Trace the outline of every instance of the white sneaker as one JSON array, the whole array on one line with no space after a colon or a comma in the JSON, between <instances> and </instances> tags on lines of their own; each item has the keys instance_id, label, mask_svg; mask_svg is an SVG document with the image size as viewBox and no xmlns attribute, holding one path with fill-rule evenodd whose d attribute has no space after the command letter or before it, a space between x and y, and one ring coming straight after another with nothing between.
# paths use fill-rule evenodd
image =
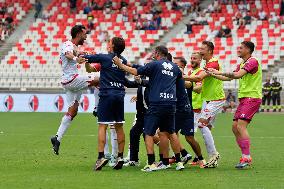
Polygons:
<instances>
[{"instance_id":1,"label":"white sneaker","mask_svg":"<svg viewBox=\"0 0 284 189\"><path fill-rule=\"evenodd\" d=\"M183 170L184 168L183 162L180 162L176 163L176 170Z\"/></svg>"},{"instance_id":2,"label":"white sneaker","mask_svg":"<svg viewBox=\"0 0 284 189\"><path fill-rule=\"evenodd\" d=\"M137 161L129 161L123 164L125 165L122 166L140 166L140 162L139 161L135 162Z\"/></svg>"},{"instance_id":3,"label":"white sneaker","mask_svg":"<svg viewBox=\"0 0 284 189\"><path fill-rule=\"evenodd\" d=\"M155 163L151 164L153 165L147 165L142 169L140 170L144 172L150 172L158 170L157 169L157 167Z\"/></svg>"},{"instance_id":4,"label":"white sneaker","mask_svg":"<svg viewBox=\"0 0 284 189\"><path fill-rule=\"evenodd\" d=\"M165 165L162 163L158 163L157 165L156 163L157 169L158 170L162 170L167 169L171 167L171 165Z\"/></svg>"},{"instance_id":5,"label":"white sneaker","mask_svg":"<svg viewBox=\"0 0 284 189\"><path fill-rule=\"evenodd\" d=\"M117 157L112 155L111 156L109 163L110 168L111 167L115 166L115 165L117 162Z\"/></svg>"},{"instance_id":6,"label":"white sneaker","mask_svg":"<svg viewBox=\"0 0 284 189\"><path fill-rule=\"evenodd\" d=\"M204 166L204 168L216 168L218 165L218 160L220 159L220 155L217 151L215 154L209 156L209 160L207 162Z\"/></svg>"}]
</instances>

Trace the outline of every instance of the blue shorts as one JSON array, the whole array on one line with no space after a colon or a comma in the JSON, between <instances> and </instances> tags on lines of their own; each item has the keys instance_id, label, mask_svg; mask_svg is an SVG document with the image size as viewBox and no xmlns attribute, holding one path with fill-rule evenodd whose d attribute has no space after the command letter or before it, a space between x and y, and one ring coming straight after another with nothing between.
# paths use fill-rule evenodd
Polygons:
<instances>
[{"instance_id":1,"label":"blue shorts","mask_svg":"<svg viewBox=\"0 0 284 189\"><path fill-rule=\"evenodd\" d=\"M185 136L194 136L194 115L192 110L190 109L186 109L182 110L177 110L175 116L175 132L178 133L180 131L181 134Z\"/></svg>"},{"instance_id":2,"label":"blue shorts","mask_svg":"<svg viewBox=\"0 0 284 189\"><path fill-rule=\"evenodd\" d=\"M114 92L108 91L100 91L99 96L100 97L98 107L98 113L97 111L98 119L98 123L105 124L124 123L124 95L125 97L124 91L118 92L112 93Z\"/></svg>"},{"instance_id":3,"label":"blue shorts","mask_svg":"<svg viewBox=\"0 0 284 189\"><path fill-rule=\"evenodd\" d=\"M175 109L176 109L175 105L150 105L145 115L144 122L144 133L145 135L154 136L156 132L157 129L159 128L161 132L167 132L171 134L175 132Z\"/></svg>"}]
</instances>

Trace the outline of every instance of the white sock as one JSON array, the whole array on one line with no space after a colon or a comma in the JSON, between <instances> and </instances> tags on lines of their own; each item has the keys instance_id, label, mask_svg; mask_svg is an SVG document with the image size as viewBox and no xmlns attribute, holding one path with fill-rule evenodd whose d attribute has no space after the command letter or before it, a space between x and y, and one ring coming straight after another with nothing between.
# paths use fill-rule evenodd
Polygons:
<instances>
[{"instance_id":1,"label":"white sock","mask_svg":"<svg viewBox=\"0 0 284 189\"><path fill-rule=\"evenodd\" d=\"M245 158L250 159L250 155L248 155L242 154L242 158Z\"/></svg>"},{"instance_id":2,"label":"white sock","mask_svg":"<svg viewBox=\"0 0 284 189\"><path fill-rule=\"evenodd\" d=\"M208 127L204 127L200 129L205 142L206 147L208 155L212 155L216 153L217 152L215 146L213 137L211 132L209 128Z\"/></svg>"},{"instance_id":3,"label":"white sock","mask_svg":"<svg viewBox=\"0 0 284 189\"><path fill-rule=\"evenodd\" d=\"M99 101L99 94L98 96L99 92L99 89L95 87L94 91L95 101L94 109L97 113L97 109Z\"/></svg>"},{"instance_id":4,"label":"white sock","mask_svg":"<svg viewBox=\"0 0 284 189\"><path fill-rule=\"evenodd\" d=\"M107 154L109 154L109 150L108 137L108 130L106 130L106 140L104 148L104 152L105 156Z\"/></svg>"},{"instance_id":5,"label":"white sock","mask_svg":"<svg viewBox=\"0 0 284 189\"><path fill-rule=\"evenodd\" d=\"M56 136L57 134L57 140L60 141L61 141L62 138L65 133L69 127L72 120L72 118L69 114L65 114L67 115L64 115L61 121L61 123L59 127Z\"/></svg>"},{"instance_id":6,"label":"white sock","mask_svg":"<svg viewBox=\"0 0 284 189\"><path fill-rule=\"evenodd\" d=\"M117 157L118 153L118 147L117 136L116 131L114 127L110 127L111 138L112 150L112 155L116 157Z\"/></svg>"}]
</instances>

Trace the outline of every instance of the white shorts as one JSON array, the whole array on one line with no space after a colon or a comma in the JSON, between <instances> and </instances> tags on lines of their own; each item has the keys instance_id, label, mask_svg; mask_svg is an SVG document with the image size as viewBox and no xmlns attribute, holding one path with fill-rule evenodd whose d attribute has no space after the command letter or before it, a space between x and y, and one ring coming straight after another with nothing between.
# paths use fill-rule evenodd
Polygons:
<instances>
[{"instance_id":1,"label":"white shorts","mask_svg":"<svg viewBox=\"0 0 284 189\"><path fill-rule=\"evenodd\" d=\"M222 101L211 101L206 104L202 109L201 113L200 118L205 119L209 121L209 124L207 125L212 125L210 126L214 127L214 122L216 117L218 113L222 112L224 106L226 101L224 100L220 100Z\"/></svg>"},{"instance_id":2,"label":"white shorts","mask_svg":"<svg viewBox=\"0 0 284 189\"><path fill-rule=\"evenodd\" d=\"M73 106L76 101L79 102L83 91L87 89L90 83L93 79L91 76L78 76L71 82L66 84L62 84L63 87L66 92L66 97L68 108L72 106Z\"/></svg>"}]
</instances>

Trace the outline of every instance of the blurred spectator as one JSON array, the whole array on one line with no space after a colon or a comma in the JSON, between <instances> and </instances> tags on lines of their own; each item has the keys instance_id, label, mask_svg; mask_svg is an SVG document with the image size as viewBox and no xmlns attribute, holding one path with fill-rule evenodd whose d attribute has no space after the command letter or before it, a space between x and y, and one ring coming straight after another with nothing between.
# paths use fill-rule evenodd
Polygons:
<instances>
[{"instance_id":1,"label":"blurred spectator","mask_svg":"<svg viewBox=\"0 0 284 189\"><path fill-rule=\"evenodd\" d=\"M240 1L239 6L238 4L238 8L241 12L245 12L250 10L250 8L249 4L244 1Z\"/></svg>"},{"instance_id":2,"label":"blurred spectator","mask_svg":"<svg viewBox=\"0 0 284 189\"><path fill-rule=\"evenodd\" d=\"M258 19L259 18L257 8L255 7L251 9L251 15L253 18L254 19Z\"/></svg>"},{"instance_id":3,"label":"blurred spectator","mask_svg":"<svg viewBox=\"0 0 284 189\"><path fill-rule=\"evenodd\" d=\"M105 10L107 8L112 9L112 1L110 0L106 0L106 3L105 1L104 5Z\"/></svg>"},{"instance_id":4,"label":"blurred spectator","mask_svg":"<svg viewBox=\"0 0 284 189\"><path fill-rule=\"evenodd\" d=\"M11 13L9 13L5 19L5 23L4 27L6 28L6 32L9 36L11 34L14 29L13 22L14 22L13 18L13 14Z\"/></svg>"},{"instance_id":5,"label":"blurred spectator","mask_svg":"<svg viewBox=\"0 0 284 189\"><path fill-rule=\"evenodd\" d=\"M110 37L107 31L101 31L98 37L98 38L101 43L106 42L108 42L110 39Z\"/></svg>"},{"instance_id":6,"label":"blurred spectator","mask_svg":"<svg viewBox=\"0 0 284 189\"><path fill-rule=\"evenodd\" d=\"M128 22L128 12L127 7L123 7L122 10L122 21L124 22Z\"/></svg>"},{"instance_id":7,"label":"blurred spectator","mask_svg":"<svg viewBox=\"0 0 284 189\"><path fill-rule=\"evenodd\" d=\"M40 1L38 0L36 0L34 5L36 13L35 11L35 13L34 18L37 19L37 18L41 17L42 5Z\"/></svg>"},{"instance_id":8,"label":"blurred spectator","mask_svg":"<svg viewBox=\"0 0 284 189\"><path fill-rule=\"evenodd\" d=\"M77 0L69 0L70 4L70 7L71 11L75 11L77 7Z\"/></svg>"},{"instance_id":9,"label":"blurred spectator","mask_svg":"<svg viewBox=\"0 0 284 189\"><path fill-rule=\"evenodd\" d=\"M159 30L160 28L161 30L161 25L162 19L160 15L161 14L155 14L153 19L154 19L155 24L155 28Z\"/></svg>"},{"instance_id":10,"label":"blurred spectator","mask_svg":"<svg viewBox=\"0 0 284 189\"><path fill-rule=\"evenodd\" d=\"M127 7L128 5L128 3L124 0L122 0L120 4L120 9L124 8L122 7Z\"/></svg>"},{"instance_id":11,"label":"blurred spectator","mask_svg":"<svg viewBox=\"0 0 284 189\"><path fill-rule=\"evenodd\" d=\"M154 1L152 5L151 12L153 14L157 14L162 13L162 7L159 2Z\"/></svg>"},{"instance_id":12,"label":"blurred spectator","mask_svg":"<svg viewBox=\"0 0 284 189\"><path fill-rule=\"evenodd\" d=\"M91 12L87 15L88 25L88 29L89 31L94 29L94 22L93 24L94 17L92 13Z\"/></svg>"},{"instance_id":13,"label":"blurred spectator","mask_svg":"<svg viewBox=\"0 0 284 189\"><path fill-rule=\"evenodd\" d=\"M178 4L178 2L176 0L172 0L172 10L179 10L183 8Z\"/></svg>"},{"instance_id":14,"label":"blurred spectator","mask_svg":"<svg viewBox=\"0 0 284 189\"><path fill-rule=\"evenodd\" d=\"M7 12L7 5L5 2L4 4L1 8L0 10L0 14L4 16Z\"/></svg>"},{"instance_id":15,"label":"blurred spectator","mask_svg":"<svg viewBox=\"0 0 284 189\"><path fill-rule=\"evenodd\" d=\"M245 23L244 24L246 25L251 23L252 18L249 12L244 12L244 14L243 18Z\"/></svg>"},{"instance_id":16,"label":"blurred spectator","mask_svg":"<svg viewBox=\"0 0 284 189\"><path fill-rule=\"evenodd\" d=\"M217 37L222 38L223 37L227 38L232 36L231 31L231 30L228 26L224 25L223 25L219 31L217 35Z\"/></svg>"},{"instance_id":17,"label":"blurred spectator","mask_svg":"<svg viewBox=\"0 0 284 189\"><path fill-rule=\"evenodd\" d=\"M207 36L206 41L211 41L218 35L219 31L217 27L215 27L215 31L214 29L209 35L208 33L208 38Z\"/></svg>"},{"instance_id":18,"label":"blurred spectator","mask_svg":"<svg viewBox=\"0 0 284 189\"><path fill-rule=\"evenodd\" d=\"M214 11L214 6L211 2L211 4L209 4L207 9L206 10L207 13L213 13Z\"/></svg>"},{"instance_id":19,"label":"blurred spectator","mask_svg":"<svg viewBox=\"0 0 284 189\"><path fill-rule=\"evenodd\" d=\"M103 7L105 11L106 14L110 14L111 12L113 7L112 2L111 0L108 0L104 3Z\"/></svg>"},{"instance_id":20,"label":"blurred spectator","mask_svg":"<svg viewBox=\"0 0 284 189\"><path fill-rule=\"evenodd\" d=\"M267 14L266 13L262 8L258 15L260 20L267 20Z\"/></svg>"},{"instance_id":21,"label":"blurred spectator","mask_svg":"<svg viewBox=\"0 0 284 189\"><path fill-rule=\"evenodd\" d=\"M140 0L140 5L142 6L146 6L148 1L146 0Z\"/></svg>"},{"instance_id":22,"label":"blurred spectator","mask_svg":"<svg viewBox=\"0 0 284 189\"><path fill-rule=\"evenodd\" d=\"M198 14L198 15L196 19L196 24L199 25L208 25L206 14L207 13L201 12L199 13Z\"/></svg>"},{"instance_id":23,"label":"blurred spectator","mask_svg":"<svg viewBox=\"0 0 284 189\"><path fill-rule=\"evenodd\" d=\"M281 0L280 5L280 16L284 16L284 0Z\"/></svg>"},{"instance_id":24,"label":"blurred spectator","mask_svg":"<svg viewBox=\"0 0 284 189\"><path fill-rule=\"evenodd\" d=\"M237 25L241 24L240 23L240 20L242 20L242 15L241 11L238 10L235 14L235 16L234 20L237 21Z\"/></svg>"},{"instance_id":25,"label":"blurred spectator","mask_svg":"<svg viewBox=\"0 0 284 189\"><path fill-rule=\"evenodd\" d=\"M44 10L42 13L42 19L44 20L48 20L50 16L50 15L47 10Z\"/></svg>"},{"instance_id":26,"label":"blurred spectator","mask_svg":"<svg viewBox=\"0 0 284 189\"><path fill-rule=\"evenodd\" d=\"M269 23L274 24L281 22L280 21L279 17L277 16L275 12L271 12L270 14Z\"/></svg>"},{"instance_id":27,"label":"blurred spectator","mask_svg":"<svg viewBox=\"0 0 284 189\"><path fill-rule=\"evenodd\" d=\"M83 12L84 14L88 14L93 10L92 6L92 2L89 2L87 6L85 8L84 6Z\"/></svg>"},{"instance_id":28,"label":"blurred spectator","mask_svg":"<svg viewBox=\"0 0 284 189\"><path fill-rule=\"evenodd\" d=\"M185 34L190 34L194 31L192 31L192 27L194 23L193 19L192 21L191 19L190 22L185 24L186 26L186 30Z\"/></svg>"},{"instance_id":29,"label":"blurred spectator","mask_svg":"<svg viewBox=\"0 0 284 189\"><path fill-rule=\"evenodd\" d=\"M221 6L218 1L219 0L214 0L213 7L213 11L216 12L221 12Z\"/></svg>"},{"instance_id":30,"label":"blurred spectator","mask_svg":"<svg viewBox=\"0 0 284 189\"><path fill-rule=\"evenodd\" d=\"M228 93L228 94L226 98L226 103L223 108L224 112L232 112L232 110L236 108L236 99L235 94L234 96L232 92L229 88Z\"/></svg>"},{"instance_id":31,"label":"blurred spectator","mask_svg":"<svg viewBox=\"0 0 284 189\"><path fill-rule=\"evenodd\" d=\"M91 6L92 10L102 10L102 7L99 6L97 2L93 0L91 3Z\"/></svg>"}]
</instances>

